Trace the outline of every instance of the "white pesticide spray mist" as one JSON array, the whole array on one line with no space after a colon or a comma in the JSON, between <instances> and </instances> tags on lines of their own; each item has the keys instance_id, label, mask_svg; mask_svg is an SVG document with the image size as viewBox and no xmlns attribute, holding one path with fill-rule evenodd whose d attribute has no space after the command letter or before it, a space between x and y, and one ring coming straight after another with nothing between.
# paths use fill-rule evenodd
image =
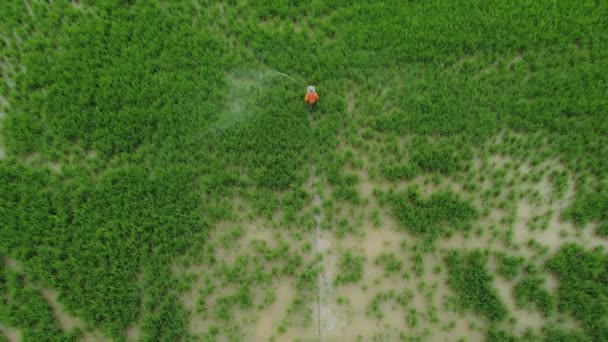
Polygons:
<instances>
[{"instance_id":1,"label":"white pesticide spray mist","mask_svg":"<svg viewBox=\"0 0 608 342\"><path fill-rule=\"evenodd\" d=\"M292 77L287 74L277 71L273 70L271 71L275 73L278 75L280 75L292 80L298 84L300 84L302 83L298 81Z\"/></svg>"},{"instance_id":2,"label":"white pesticide spray mist","mask_svg":"<svg viewBox=\"0 0 608 342\"><path fill-rule=\"evenodd\" d=\"M226 110L221 113L217 120L208 127L205 131L201 133L201 138L207 137L209 134L218 133L238 124L248 121L253 117L256 94L262 87L273 86L268 82L275 78L280 77L289 80L305 89L306 85L289 75L285 73L272 69L265 69L252 72L236 73L227 74L226 80L227 90L226 94L227 98L227 105Z\"/></svg>"}]
</instances>

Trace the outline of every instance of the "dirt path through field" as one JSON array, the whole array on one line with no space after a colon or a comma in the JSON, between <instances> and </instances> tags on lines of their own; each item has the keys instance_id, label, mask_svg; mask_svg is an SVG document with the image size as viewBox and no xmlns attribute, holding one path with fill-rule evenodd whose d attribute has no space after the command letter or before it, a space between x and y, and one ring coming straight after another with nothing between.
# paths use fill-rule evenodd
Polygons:
<instances>
[{"instance_id":1,"label":"dirt path through field","mask_svg":"<svg viewBox=\"0 0 608 342\"><path fill-rule=\"evenodd\" d=\"M339 294L334 285L337 267L337 261L336 256L332 251L335 247L335 242L331 233L323 230L322 224L323 220L323 215L321 209L322 202L319 194L317 185L318 179L316 175L316 168L314 163L312 167L313 205L315 209L315 227L313 233L313 237L315 254L321 257L319 260L318 287L318 293L316 307L317 311L318 339L320 341L328 340L325 337L334 335L336 331L344 325L344 321L338 313L337 309L334 305Z\"/></svg>"},{"instance_id":2,"label":"dirt path through field","mask_svg":"<svg viewBox=\"0 0 608 342\"><path fill-rule=\"evenodd\" d=\"M319 191L321 186L319 176L317 173L318 168L314 158L311 164L311 179L312 201L315 225L313 233L313 237L315 254L320 257L319 261L317 309L318 341L334 341L341 340L340 336L343 334L349 323L348 317L342 308L338 307L338 299L342 294L340 290L336 288L335 281L338 271L338 260L335 251L338 246L338 242L335 235L331 229L325 229L324 224L324 218L322 206L322 200ZM310 117L310 123L314 131L317 126L313 113Z\"/></svg>"},{"instance_id":3,"label":"dirt path through field","mask_svg":"<svg viewBox=\"0 0 608 342\"><path fill-rule=\"evenodd\" d=\"M332 272L335 268L335 262L328 252L330 245L330 240L323 234L322 227L323 216L321 208L322 204L321 198L319 192L319 182L316 162L313 160L311 164L311 177L312 201L315 225L313 232L313 242L315 254L321 257L319 261L319 271L317 281L318 290L317 297L316 308L318 339L321 342L325 333L334 329L336 325L336 317L331 305L335 290L332 285ZM316 122L311 114L310 121L312 128L316 128Z\"/></svg>"},{"instance_id":4,"label":"dirt path through field","mask_svg":"<svg viewBox=\"0 0 608 342\"><path fill-rule=\"evenodd\" d=\"M5 97L1 94L0 95L0 130L2 127L2 122L5 116L6 116L6 112L5 111L8 104ZM6 155L5 148L4 150L2 138L0 135L0 159L3 159Z\"/></svg>"},{"instance_id":5,"label":"dirt path through field","mask_svg":"<svg viewBox=\"0 0 608 342\"><path fill-rule=\"evenodd\" d=\"M316 209L321 207L321 200L317 190L317 185L316 166L313 161L311 168L311 174L312 180L311 185L313 193L313 208ZM322 219L320 211L317 211L314 216L315 226L313 232L313 239L314 251L316 255L319 255L319 241L318 241L321 224ZM321 340L321 311L320 307L321 287L322 282L321 278L322 276L320 271L318 276L317 283L318 288L316 308L317 320L317 327L319 340ZM319 267L321 268L323 261L320 261Z\"/></svg>"}]
</instances>

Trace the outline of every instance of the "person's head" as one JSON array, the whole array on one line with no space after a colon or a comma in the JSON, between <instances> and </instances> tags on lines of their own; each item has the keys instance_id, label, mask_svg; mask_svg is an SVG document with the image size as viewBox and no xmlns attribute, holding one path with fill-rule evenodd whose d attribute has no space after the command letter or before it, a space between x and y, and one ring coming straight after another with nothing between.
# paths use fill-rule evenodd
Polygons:
<instances>
[{"instance_id":1,"label":"person's head","mask_svg":"<svg viewBox=\"0 0 608 342\"><path fill-rule=\"evenodd\" d=\"M309 85L307 88L308 93L314 93L315 91L315 87L313 85Z\"/></svg>"}]
</instances>

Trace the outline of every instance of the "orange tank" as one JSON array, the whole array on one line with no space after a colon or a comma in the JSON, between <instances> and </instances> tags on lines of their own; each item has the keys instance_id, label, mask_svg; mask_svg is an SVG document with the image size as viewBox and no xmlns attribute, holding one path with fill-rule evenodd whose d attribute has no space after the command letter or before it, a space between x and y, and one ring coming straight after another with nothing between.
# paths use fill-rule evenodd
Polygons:
<instances>
[{"instance_id":1,"label":"orange tank","mask_svg":"<svg viewBox=\"0 0 608 342\"><path fill-rule=\"evenodd\" d=\"M305 96L305 102L311 104L316 103L319 99L319 97L317 93L315 92L313 93L307 93Z\"/></svg>"}]
</instances>

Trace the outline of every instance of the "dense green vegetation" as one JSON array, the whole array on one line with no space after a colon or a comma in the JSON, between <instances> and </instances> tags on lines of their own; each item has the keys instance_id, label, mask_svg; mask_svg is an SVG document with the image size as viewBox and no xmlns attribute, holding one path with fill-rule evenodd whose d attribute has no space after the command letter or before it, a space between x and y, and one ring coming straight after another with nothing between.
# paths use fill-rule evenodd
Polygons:
<instances>
[{"instance_id":1,"label":"dense green vegetation","mask_svg":"<svg viewBox=\"0 0 608 342\"><path fill-rule=\"evenodd\" d=\"M544 280L539 277L530 277L519 282L514 288L514 295L516 302L519 306L529 308L534 307L542 312L543 314L548 315L554 310L554 297L545 289L543 287Z\"/></svg>"},{"instance_id":2,"label":"dense green vegetation","mask_svg":"<svg viewBox=\"0 0 608 342\"><path fill-rule=\"evenodd\" d=\"M76 340L77 332L74 332L68 335L62 332L58 324L54 319L49 305L38 291L29 284L24 275L9 269L3 267L0 270L0 288L2 295L0 309L0 318L4 324L25 329L25 334L21 337L25 340L44 340L63 341Z\"/></svg>"},{"instance_id":3,"label":"dense green vegetation","mask_svg":"<svg viewBox=\"0 0 608 342\"><path fill-rule=\"evenodd\" d=\"M587 251L576 245L566 245L548 261L547 267L553 272L559 276L561 282L558 292L558 306L559 310L569 313L581 321L582 326L593 340L600 341L608 337L608 326L605 318L608 313L608 303L606 299L608 295L607 275L608 259L606 253L600 250Z\"/></svg>"},{"instance_id":4,"label":"dense green vegetation","mask_svg":"<svg viewBox=\"0 0 608 342\"><path fill-rule=\"evenodd\" d=\"M412 157L412 161L421 169L428 172L440 172L446 174L452 173L463 167L465 165L460 165L472 158L472 151L459 151L458 156L454 146L448 145L448 142L444 142L440 144L416 143L415 141L412 147L414 151Z\"/></svg>"},{"instance_id":5,"label":"dense green vegetation","mask_svg":"<svg viewBox=\"0 0 608 342\"><path fill-rule=\"evenodd\" d=\"M252 340L248 326L263 312L288 301L270 335L276 340L287 339L289 329L307 329L314 325L314 303L320 299L319 279L328 259L310 237L319 230L337 241L335 273L329 280L339 292L361 287L368 297L358 314L374 320L376 340L432 340L463 325L489 340L601 341L608 339L607 262L608 210L608 5L603 1L437 1L379 2L325 1L300 3L236 1L14 1L0 1L0 341L5 327L19 330L24 341L85 339L93 329L114 340ZM41 289L52 289L67 312L86 322L86 330L61 327ZM543 320L525 332L505 302L543 314ZM394 222L393 243L355 251L352 246L379 236ZM308 82L317 86L321 100L312 117L301 102ZM475 322L445 321L444 307L476 316ZM263 226L271 237L251 236L252 226ZM392 314L408 330L389 331ZM442 290L457 300L456 309L443 302ZM510 299L495 289L498 283L514 292ZM549 274L557 279L557 292L546 286ZM20 270L9 267L9 260L19 262ZM128 335L135 326L140 336Z\"/></svg>"},{"instance_id":6,"label":"dense green vegetation","mask_svg":"<svg viewBox=\"0 0 608 342\"><path fill-rule=\"evenodd\" d=\"M510 280L514 279L518 274L520 269L524 262L524 258L515 256L511 256L504 254L498 254L498 267L497 272L502 276Z\"/></svg>"},{"instance_id":7,"label":"dense green vegetation","mask_svg":"<svg viewBox=\"0 0 608 342\"><path fill-rule=\"evenodd\" d=\"M433 194L427 199L423 198L418 189L414 187L404 192L392 194L388 194L386 199L380 199L383 201L387 201L391 204L393 213L401 227L419 235L427 237L432 239L450 234L454 228L466 229L478 214L473 205L459 198L459 196L451 192L438 192Z\"/></svg>"},{"instance_id":8,"label":"dense green vegetation","mask_svg":"<svg viewBox=\"0 0 608 342\"><path fill-rule=\"evenodd\" d=\"M491 321L499 321L505 319L508 312L505 306L491 286L492 277L488 272L486 266L487 256L477 249L473 251L464 253L455 251L450 253L445 260L449 270L448 284L455 290L459 304L462 308L474 310L486 318Z\"/></svg>"}]
</instances>

